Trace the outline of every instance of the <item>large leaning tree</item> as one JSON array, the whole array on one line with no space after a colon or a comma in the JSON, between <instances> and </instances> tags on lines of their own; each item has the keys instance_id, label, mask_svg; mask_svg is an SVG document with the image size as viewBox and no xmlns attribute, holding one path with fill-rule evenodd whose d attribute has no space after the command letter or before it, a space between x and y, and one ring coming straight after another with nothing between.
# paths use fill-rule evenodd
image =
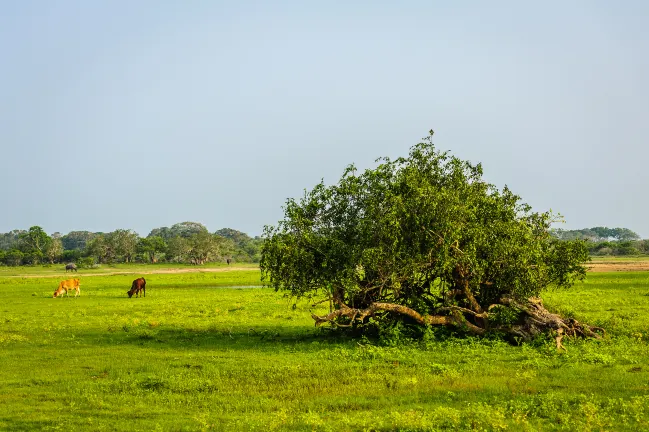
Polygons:
<instances>
[{"instance_id":1,"label":"large leaning tree","mask_svg":"<svg viewBox=\"0 0 649 432\"><path fill-rule=\"evenodd\" d=\"M338 184L330 186L320 183L298 200L289 199L284 207L285 217L275 226L265 226L261 264L262 275L267 285L298 297L307 297L330 303L330 313L323 316L312 315L316 325L327 323L342 327L361 327L371 321L380 325L398 321L424 326L450 326L469 333L501 332L526 340L543 333L555 335L558 349L564 335L598 336L603 330L549 313L538 296L544 289L567 288L585 276L588 253L583 241L560 241L549 234L550 226L558 218L550 212L537 213L506 187L501 190L483 180L481 167L436 149L430 135L411 149L408 157L395 159L381 158L376 168L359 173L354 166L348 166Z\"/></svg>"}]
</instances>

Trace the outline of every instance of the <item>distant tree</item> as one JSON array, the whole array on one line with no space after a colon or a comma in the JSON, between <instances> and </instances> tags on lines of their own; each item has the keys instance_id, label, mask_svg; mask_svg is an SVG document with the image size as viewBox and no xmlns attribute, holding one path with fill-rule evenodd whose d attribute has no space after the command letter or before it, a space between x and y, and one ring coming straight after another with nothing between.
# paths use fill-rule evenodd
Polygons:
<instances>
[{"instance_id":1,"label":"distant tree","mask_svg":"<svg viewBox=\"0 0 649 432\"><path fill-rule=\"evenodd\" d=\"M639 240L637 247L640 252L644 254L648 254L649 252L649 240L641 240L640 242Z\"/></svg>"},{"instance_id":2,"label":"distant tree","mask_svg":"<svg viewBox=\"0 0 649 432\"><path fill-rule=\"evenodd\" d=\"M0 249L4 250L17 249L19 244L20 239L20 235L26 232L25 230L14 230L8 233L4 233L0 234Z\"/></svg>"},{"instance_id":3,"label":"distant tree","mask_svg":"<svg viewBox=\"0 0 649 432\"><path fill-rule=\"evenodd\" d=\"M211 260L219 253L219 244L215 236L206 231L200 231L190 237L189 240L190 249L188 253L190 263L200 265L202 265Z\"/></svg>"},{"instance_id":4,"label":"distant tree","mask_svg":"<svg viewBox=\"0 0 649 432\"><path fill-rule=\"evenodd\" d=\"M595 227L591 228L588 228L573 230L553 229L549 231L555 237L562 240L571 240L580 239L594 242L611 241L620 241L639 240L641 236L627 228L618 228Z\"/></svg>"},{"instance_id":5,"label":"distant tree","mask_svg":"<svg viewBox=\"0 0 649 432\"><path fill-rule=\"evenodd\" d=\"M127 263L132 261L137 249L139 239L138 235L134 231L125 229L118 229L105 235L105 240L109 249L113 252L114 256L120 258Z\"/></svg>"},{"instance_id":6,"label":"distant tree","mask_svg":"<svg viewBox=\"0 0 649 432\"><path fill-rule=\"evenodd\" d=\"M251 240L250 236L240 231L229 228L225 228L218 230L214 233L222 237L227 238L232 240L238 245L244 244Z\"/></svg>"},{"instance_id":7,"label":"distant tree","mask_svg":"<svg viewBox=\"0 0 649 432\"><path fill-rule=\"evenodd\" d=\"M639 240L640 236L636 233L629 229L625 228L615 228L610 231L610 236L619 241L624 241Z\"/></svg>"},{"instance_id":8,"label":"distant tree","mask_svg":"<svg viewBox=\"0 0 649 432\"><path fill-rule=\"evenodd\" d=\"M140 253L144 254L149 262L153 263L157 262L160 255L167 249L167 245L165 241L162 237L158 236L151 236L139 239L137 250Z\"/></svg>"},{"instance_id":9,"label":"distant tree","mask_svg":"<svg viewBox=\"0 0 649 432\"><path fill-rule=\"evenodd\" d=\"M66 263L79 261L82 257L82 251L80 250L75 249L73 250L64 250L61 256L61 260Z\"/></svg>"},{"instance_id":10,"label":"distant tree","mask_svg":"<svg viewBox=\"0 0 649 432\"><path fill-rule=\"evenodd\" d=\"M89 242L99 234L87 231L72 231L67 234L62 236L61 239L63 246L64 250L84 250Z\"/></svg>"},{"instance_id":11,"label":"distant tree","mask_svg":"<svg viewBox=\"0 0 649 432\"><path fill-rule=\"evenodd\" d=\"M31 264L38 264L42 262L46 252L52 240L43 230L40 226L32 226L28 231L19 235L19 247L24 255L24 260Z\"/></svg>"},{"instance_id":12,"label":"distant tree","mask_svg":"<svg viewBox=\"0 0 649 432\"><path fill-rule=\"evenodd\" d=\"M63 253L63 245L60 236L55 237L53 236L49 244L46 249L45 254L49 262L52 264L60 259Z\"/></svg>"},{"instance_id":13,"label":"distant tree","mask_svg":"<svg viewBox=\"0 0 649 432\"><path fill-rule=\"evenodd\" d=\"M188 238L195 234L208 231L206 227L202 224L197 222L182 222L174 224L171 228L165 227L156 228L151 231L147 237L152 237L157 236L161 237L166 241L174 237L179 236L184 238Z\"/></svg>"},{"instance_id":14,"label":"distant tree","mask_svg":"<svg viewBox=\"0 0 649 432\"><path fill-rule=\"evenodd\" d=\"M261 245L263 241L260 237L251 238L250 236L242 232L229 228L222 228L214 233L233 241L233 250L227 254L235 257L237 261L250 262L259 262L261 255Z\"/></svg>"},{"instance_id":15,"label":"distant tree","mask_svg":"<svg viewBox=\"0 0 649 432\"><path fill-rule=\"evenodd\" d=\"M5 264L9 266L21 266L24 255L20 250L14 249L10 249L12 250L7 251L5 255L4 260Z\"/></svg>"},{"instance_id":16,"label":"distant tree","mask_svg":"<svg viewBox=\"0 0 649 432\"><path fill-rule=\"evenodd\" d=\"M173 225L170 229L173 236L178 236L188 238L196 234L203 233L207 233L208 231L206 227L203 224L195 222L181 222Z\"/></svg>"},{"instance_id":17,"label":"distant tree","mask_svg":"<svg viewBox=\"0 0 649 432\"><path fill-rule=\"evenodd\" d=\"M147 238L155 237L159 237L166 241L175 236L172 233L170 228L166 227L160 227L154 229L148 234Z\"/></svg>"},{"instance_id":18,"label":"distant tree","mask_svg":"<svg viewBox=\"0 0 649 432\"><path fill-rule=\"evenodd\" d=\"M557 346L561 347L562 334L595 335L592 328L548 313L537 296L547 288L567 288L585 276L588 253L583 241L558 241L547 233L556 219L550 212L535 213L506 187L500 190L482 180L482 168L435 149L431 135L410 150L409 158L382 159L379 166L359 174L354 166L349 166L338 183L329 187L321 183L299 200L287 199L284 219L275 226L265 227L261 264L265 284L296 296L331 302L331 312L324 316L312 316L317 324L330 323L339 327L351 326L359 329L382 328L396 324L411 326L445 326L477 334L496 331L527 340L541 332L559 331Z\"/></svg>"},{"instance_id":19,"label":"distant tree","mask_svg":"<svg viewBox=\"0 0 649 432\"><path fill-rule=\"evenodd\" d=\"M188 256L190 251L191 251L191 247L188 239L183 237L177 236L170 238L167 242L167 249L166 253L167 261L174 262L188 262L189 258Z\"/></svg>"},{"instance_id":20,"label":"distant tree","mask_svg":"<svg viewBox=\"0 0 649 432\"><path fill-rule=\"evenodd\" d=\"M626 256L631 255L638 255L640 252L631 241L621 241L615 246L617 246L614 252L617 255L624 255Z\"/></svg>"},{"instance_id":21,"label":"distant tree","mask_svg":"<svg viewBox=\"0 0 649 432\"><path fill-rule=\"evenodd\" d=\"M107 263L112 262L116 259L114 251L107 242L104 234L99 234L91 239L87 244L85 249L86 251L86 255L95 259L94 261L98 263Z\"/></svg>"}]
</instances>

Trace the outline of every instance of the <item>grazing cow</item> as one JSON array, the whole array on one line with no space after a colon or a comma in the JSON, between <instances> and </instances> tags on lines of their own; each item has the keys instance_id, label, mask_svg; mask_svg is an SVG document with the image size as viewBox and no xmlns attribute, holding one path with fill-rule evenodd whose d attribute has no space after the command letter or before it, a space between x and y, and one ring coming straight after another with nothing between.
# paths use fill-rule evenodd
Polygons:
<instances>
[{"instance_id":1,"label":"grazing cow","mask_svg":"<svg viewBox=\"0 0 649 432\"><path fill-rule=\"evenodd\" d=\"M75 297L80 295L80 279L69 279L67 280L61 281L57 289L53 294L53 298L60 296L64 293L68 297L68 292L74 290L76 291Z\"/></svg>"},{"instance_id":2,"label":"grazing cow","mask_svg":"<svg viewBox=\"0 0 649 432\"><path fill-rule=\"evenodd\" d=\"M226 259L227 265L230 265L232 261L231 258L228 258Z\"/></svg>"},{"instance_id":3,"label":"grazing cow","mask_svg":"<svg viewBox=\"0 0 649 432\"><path fill-rule=\"evenodd\" d=\"M72 271L77 272L77 268L76 264L72 263L68 263L65 267L66 273L69 271Z\"/></svg>"},{"instance_id":4,"label":"grazing cow","mask_svg":"<svg viewBox=\"0 0 649 432\"><path fill-rule=\"evenodd\" d=\"M131 289L127 292L127 293L130 299L134 293L138 298L140 293L141 291L142 293L145 298L146 289L145 291L146 283L145 279L141 277L133 281Z\"/></svg>"}]
</instances>

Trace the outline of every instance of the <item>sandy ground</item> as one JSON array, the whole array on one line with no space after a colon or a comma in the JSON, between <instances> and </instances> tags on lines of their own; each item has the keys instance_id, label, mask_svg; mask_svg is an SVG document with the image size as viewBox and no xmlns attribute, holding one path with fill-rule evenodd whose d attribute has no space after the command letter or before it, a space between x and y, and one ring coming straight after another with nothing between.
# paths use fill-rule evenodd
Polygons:
<instances>
[{"instance_id":1,"label":"sandy ground","mask_svg":"<svg viewBox=\"0 0 649 432\"><path fill-rule=\"evenodd\" d=\"M159 269L152 271L120 271L96 273L87 273L83 272L78 276L99 276L122 275L135 274L139 275L154 274L167 274L190 273L210 273L217 272L240 271L259 271L259 268L251 267L227 267L223 268L179 268ZM58 275L50 274L44 274L42 275L32 275L10 276L5 277L37 278L54 277ZM79 273L68 273L69 277L74 278Z\"/></svg>"},{"instance_id":2,"label":"sandy ground","mask_svg":"<svg viewBox=\"0 0 649 432\"><path fill-rule=\"evenodd\" d=\"M158 269L151 271L120 271L96 273L81 273L80 276L98 276L121 275L135 274L139 275L158 274L200 273L209 273L235 271L259 271L259 268L251 267L236 267L215 268L178 268ZM591 262L588 266L588 271L595 272L637 271L649 271L649 260L645 261L629 262ZM7 277L36 278L54 277L61 276L53 274L41 274L37 275L20 275L4 276ZM76 273L68 273L69 277L76 277Z\"/></svg>"},{"instance_id":3,"label":"sandy ground","mask_svg":"<svg viewBox=\"0 0 649 432\"><path fill-rule=\"evenodd\" d=\"M596 272L604 272L627 271L649 271L649 261L638 261L636 262L597 262L588 264L589 271Z\"/></svg>"}]
</instances>

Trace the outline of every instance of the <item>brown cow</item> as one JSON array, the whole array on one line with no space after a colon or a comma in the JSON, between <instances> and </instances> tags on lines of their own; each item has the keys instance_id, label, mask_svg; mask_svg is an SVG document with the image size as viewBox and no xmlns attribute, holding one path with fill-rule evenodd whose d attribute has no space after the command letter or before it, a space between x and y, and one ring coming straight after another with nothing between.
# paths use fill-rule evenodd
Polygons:
<instances>
[{"instance_id":1,"label":"brown cow","mask_svg":"<svg viewBox=\"0 0 649 432\"><path fill-rule=\"evenodd\" d=\"M64 293L68 297L68 291L75 290L76 292L75 297L80 295L80 279L69 279L67 280L61 281L57 289L53 294L53 298L60 296Z\"/></svg>"},{"instance_id":2,"label":"brown cow","mask_svg":"<svg viewBox=\"0 0 649 432\"><path fill-rule=\"evenodd\" d=\"M140 293L141 292L142 292L144 297L145 297L146 291L145 286L146 288L146 283L145 279L142 277L133 281L131 289L127 292L127 293L130 299L134 293L138 298Z\"/></svg>"}]
</instances>

